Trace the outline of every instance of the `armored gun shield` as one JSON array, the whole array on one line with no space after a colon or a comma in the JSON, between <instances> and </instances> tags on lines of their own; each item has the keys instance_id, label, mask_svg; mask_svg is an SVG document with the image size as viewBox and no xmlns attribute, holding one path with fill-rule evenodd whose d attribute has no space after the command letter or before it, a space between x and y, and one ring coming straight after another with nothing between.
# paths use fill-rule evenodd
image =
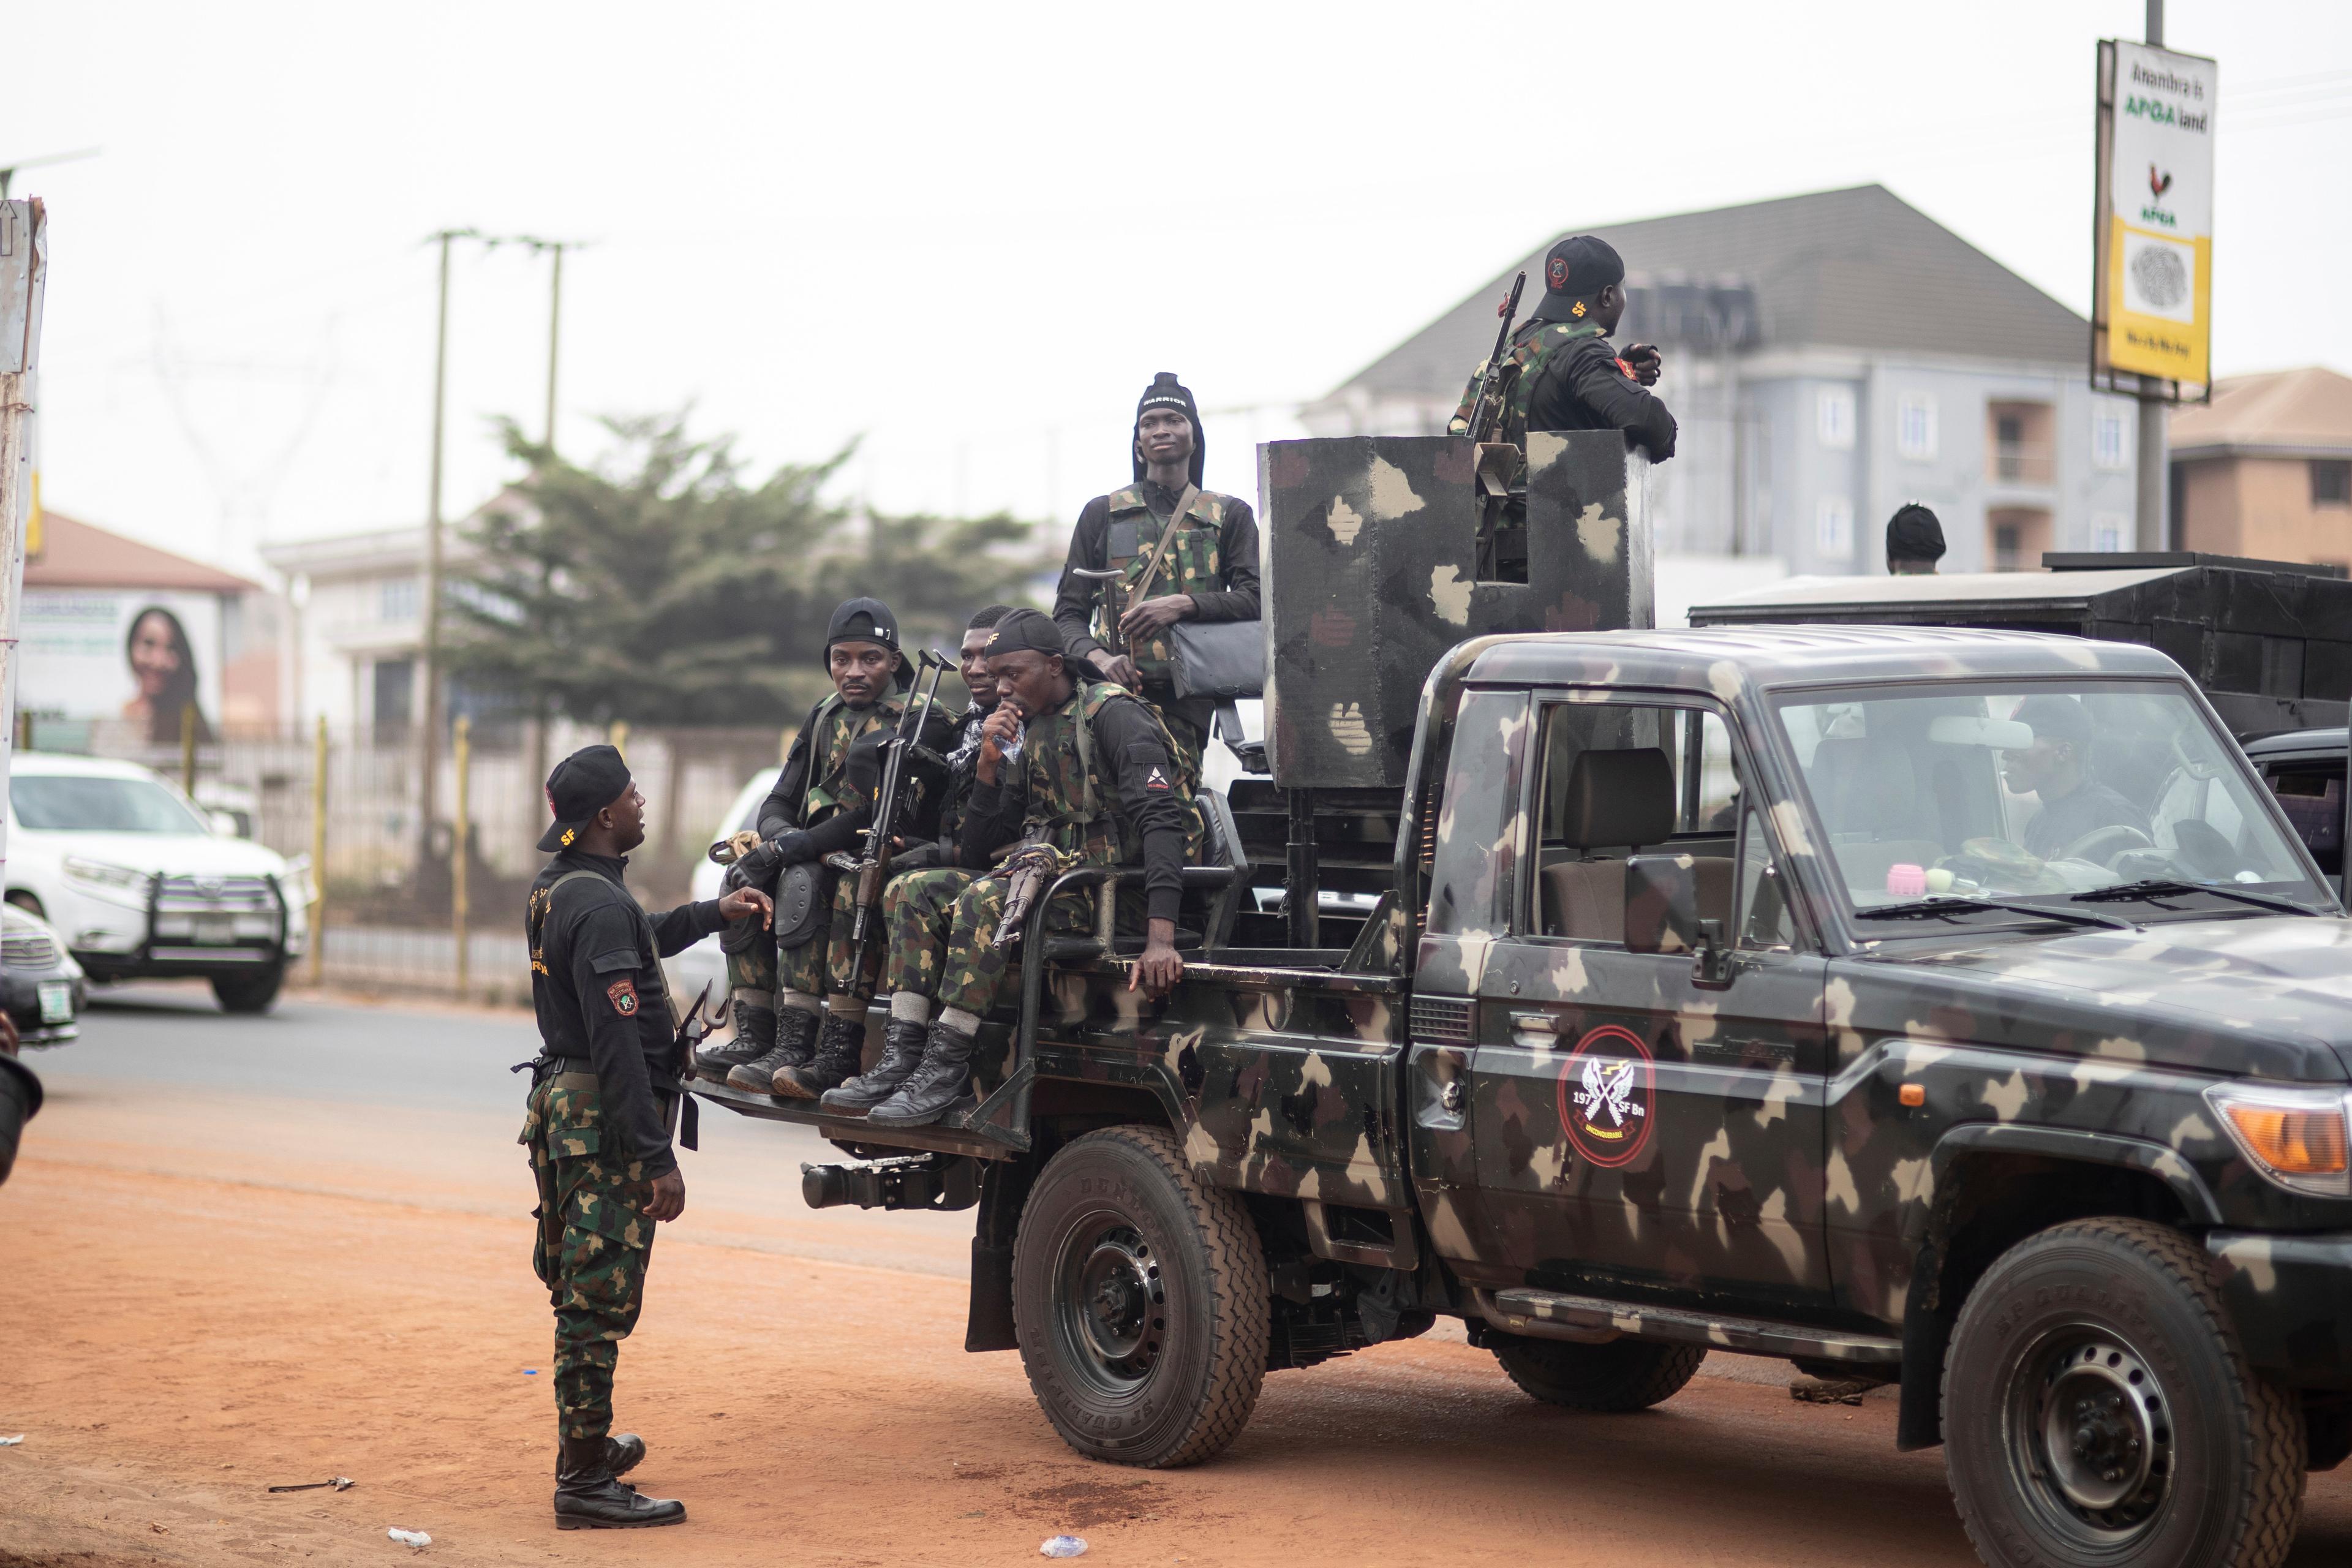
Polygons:
<instances>
[{"instance_id":1,"label":"armored gun shield","mask_svg":"<svg viewBox=\"0 0 2352 1568\"><path fill-rule=\"evenodd\" d=\"M1482 506L1477 482L1478 448L1465 437L1355 437L1268 443L1258 449L1265 533L1264 574L1270 648L1266 724L1274 778L1282 788L1400 787L1405 780L1422 684L1447 648L1472 637L1499 633L1622 629L1651 626L1653 600L1648 459L1614 431L1529 434L1522 509L1512 506L1507 525L1525 531L1507 551L1494 548L1495 510Z\"/></svg>"}]
</instances>

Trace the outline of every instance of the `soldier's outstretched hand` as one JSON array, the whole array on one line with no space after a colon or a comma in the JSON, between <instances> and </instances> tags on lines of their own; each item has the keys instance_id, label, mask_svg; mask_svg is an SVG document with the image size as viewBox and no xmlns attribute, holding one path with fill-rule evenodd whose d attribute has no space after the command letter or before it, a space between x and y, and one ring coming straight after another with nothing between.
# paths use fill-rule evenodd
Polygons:
<instances>
[{"instance_id":1,"label":"soldier's outstretched hand","mask_svg":"<svg viewBox=\"0 0 2352 1568\"><path fill-rule=\"evenodd\" d=\"M773 902L767 893L756 888L740 887L726 893L719 901L719 915L731 923L755 914L761 918L763 927L772 930Z\"/></svg>"}]
</instances>

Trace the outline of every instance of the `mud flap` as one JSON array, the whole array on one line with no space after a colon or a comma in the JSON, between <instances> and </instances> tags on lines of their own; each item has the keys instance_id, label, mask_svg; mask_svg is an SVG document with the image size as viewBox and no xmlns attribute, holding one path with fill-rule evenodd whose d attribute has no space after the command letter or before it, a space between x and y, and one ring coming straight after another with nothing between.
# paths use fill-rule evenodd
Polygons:
<instances>
[{"instance_id":1,"label":"mud flap","mask_svg":"<svg viewBox=\"0 0 2352 1568\"><path fill-rule=\"evenodd\" d=\"M983 1170L971 1255L971 1289L965 1347L968 1353L1018 1349L1013 1306L1013 1277L1014 1241L1018 1221L1034 1173L1027 1162L991 1162Z\"/></svg>"}]
</instances>

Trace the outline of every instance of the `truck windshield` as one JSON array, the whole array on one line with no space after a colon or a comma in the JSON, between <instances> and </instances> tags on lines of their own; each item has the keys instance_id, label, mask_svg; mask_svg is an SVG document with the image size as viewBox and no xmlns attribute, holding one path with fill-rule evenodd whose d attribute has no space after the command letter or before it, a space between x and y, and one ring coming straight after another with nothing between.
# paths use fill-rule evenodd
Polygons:
<instances>
[{"instance_id":1,"label":"truck windshield","mask_svg":"<svg viewBox=\"0 0 2352 1568\"><path fill-rule=\"evenodd\" d=\"M2309 876L2249 778L2235 748L2179 687L2166 682L1941 683L1884 687L1824 699L1809 693L1777 707L1799 763L1825 852L1857 918L1941 898L2043 901L2054 910L2096 906L2143 920L2249 907L2196 892L2205 887L2327 909L2331 899ZM2114 900L2143 888L2174 906L2126 910ZM1986 911L1991 919L2018 920L2015 910Z\"/></svg>"},{"instance_id":2,"label":"truck windshield","mask_svg":"<svg viewBox=\"0 0 2352 1568\"><path fill-rule=\"evenodd\" d=\"M145 779L36 774L26 774L10 780L10 800L19 825L26 829L129 833L206 834L210 827L164 785Z\"/></svg>"}]
</instances>

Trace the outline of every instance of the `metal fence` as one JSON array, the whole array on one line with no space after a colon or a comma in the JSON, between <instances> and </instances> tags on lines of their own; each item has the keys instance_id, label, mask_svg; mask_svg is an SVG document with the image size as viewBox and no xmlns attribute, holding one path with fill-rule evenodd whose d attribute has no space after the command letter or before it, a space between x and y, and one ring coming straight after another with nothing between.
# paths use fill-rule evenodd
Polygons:
<instances>
[{"instance_id":1,"label":"metal fence","mask_svg":"<svg viewBox=\"0 0 2352 1568\"><path fill-rule=\"evenodd\" d=\"M631 885L650 906L677 901L731 802L754 775L777 764L788 735L768 729L598 729L562 721L473 727L462 758L453 732L437 748L430 826L425 822L424 750L416 729L224 728L173 747L152 742L142 728L121 724L46 721L28 717L20 744L139 762L184 784L201 805L233 819L238 834L306 863L324 898L325 939L320 959L292 977L371 990L455 992L460 980L455 895L461 765L464 772L467 993L512 1000L527 968L520 926L524 889L545 858L534 847L549 818L541 781L553 761L583 745L608 739L620 745L647 801L646 845L631 858Z\"/></svg>"}]
</instances>

